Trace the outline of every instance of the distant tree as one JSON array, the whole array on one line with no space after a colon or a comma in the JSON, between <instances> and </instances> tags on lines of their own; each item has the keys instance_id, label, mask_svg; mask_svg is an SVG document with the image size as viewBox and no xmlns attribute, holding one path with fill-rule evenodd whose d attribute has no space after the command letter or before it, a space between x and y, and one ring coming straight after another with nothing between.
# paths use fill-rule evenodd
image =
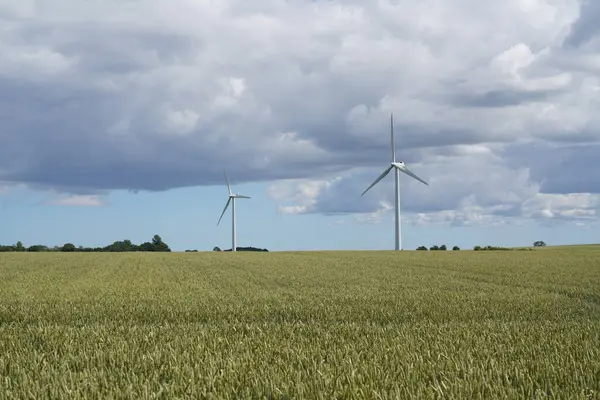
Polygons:
<instances>
[{"instance_id":1,"label":"distant tree","mask_svg":"<svg viewBox=\"0 0 600 400\"><path fill-rule=\"evenodd\" d=\"M432 246L430 248L431 251L437 251L441 249L436 245Z\"/></svg>"},{"instance_id":2,"label":"distant tree","mask_svg":"<svg viewBox=\"0 0 600 400\"><path fill-rule=\"evenodd\" d=\"M145 242L138 246L139 251L146 252L150 252L155 251L155 246L153 245L154 244L149 242Z\"/></svg>"},{"instance_id":3,"label":"distant tree","mask_svg":"<svg viewBox=\"0 0 600 400\"><path fill-rule=\"evenodd\" d=\"M451 249L454 251L457 251L461 249L457 246L455 246Z\"/></svg>"},{"instance_id":4,"label":"distant tree","mask_svg":"<svg viewBox=\"0 0 600 400\"><path fill-rule=\"evenodd\" d=\"M475 246L473 250L476 251L480 251L482 250L481 246L477 245L478 246Z\"/></svg>"},{"instance_id":5,"label":"distant tree","mask_svg":"<svg viewBox=\"0 0 600 400\"><path fill-rule=\"evenodd\" d=\"M422 251L426 251L428 250L426 246L420 246L415 250Z\"/></svg>"},{"instance_id":6,"label":"distant tree","mask_svg":"<svg viewBox=\"0 0 600 400\"><path fill-rule=\"evenodd\" d=\"M21 241L18 241L15 246L15 251L19 252L23 252L27 250L26 249Z\"/></svg>"},{"instance_id":7,"label":"distant tree","mask_svg":"<svg viewBox=\"0 0 600 400\"><path fill-rule=\"evenodd\" d=\"M221 251L220 247L216 246L213 248L213 252L214 251L220 252Z\"/></svg>"},{"instance_id":8,"label":"distant tree","mask_svg":"<svg viewBox=\"0 0 600 400\"><path fill-rule=\"evenodd\" d=\"M439 250L445 251L447 250L446 245L441 245L443 246L440 246Z\"/></svg>"},{"instance_id":9,"label":"distant tree","mask_svg":"<svg viewBox=\"0 0 600 400\"><path fill-rule=\"evenodd\" d=\"M33 245L27 248L28 253L29 252L42 252L49 251L48 247L43 245Z\"/></svg>"},{"instance_id":10,"label":"distant tree","mask_svg":"<svg viewBox=\"0 0 600 400\"><path fill-rule=\"evenodd\" d=\"M67 243L63 245L61 249L62 252L75 252L76 250L76 248L74 244L70 243Z\"/></svg>"},{"instance_id":11,"label":"distant tree","mask_svg":"<svg viewBox=\"0 0 600 400\"><path fill-rule=\"evenodd\" d=\"M154 235L152 239L152 244L154 247L154 251L163 252L170 252L171 250L167 244L163 242L162 238L158 235Z\"/></svg>"},{"instance_id":12,"label":"distant tree","mask_svg":"<svg viewBox=\"0 0 600 400\"><path fill-rule=\"evenodd\" d=\"M542 241L537 241L533 243L533 246L536 247L542 247L546 246L546 243Z\"/></svg>"},{"instance_id":13,"label":"distant tree","mask_svg":"<svg viewBox=\"0 0 600 400\"><path fill-rule=\"evenodd\" d=\"M112 244L105 247L104 250L108 252L125 252L136 251L138 246L134 245L133 245L131 241L127 239L124 239L126 240L112 242Z\"/></svg>"},{"instance_id":14,"label":"distant tree","mask_svg":"<svg viewBox=\"0 0 600 400\"><path fill-rule=\"evenodd\" d=\"M236 250L239 251L243 251L260 252L268 252L268 249L260 248L250 246L248 247L236 247Z\"/></svg>"}]
</instances>

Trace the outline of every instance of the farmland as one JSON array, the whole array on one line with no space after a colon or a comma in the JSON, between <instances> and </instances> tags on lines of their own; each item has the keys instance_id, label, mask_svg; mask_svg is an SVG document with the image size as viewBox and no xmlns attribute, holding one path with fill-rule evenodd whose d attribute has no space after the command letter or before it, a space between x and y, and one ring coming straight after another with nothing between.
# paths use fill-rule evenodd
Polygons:
<instances>
[{"instance_id":1,"label":"farmland","mask_svg":"<svg viewBox=\"0 0 600 400\"><path fill-rule=\"evenodd\" d=\"M600 246L525 251L490 252L327 252L283 253L0 253L0 398L218 398L438 398L600 398Z\"/></svg>"}]
</instances>

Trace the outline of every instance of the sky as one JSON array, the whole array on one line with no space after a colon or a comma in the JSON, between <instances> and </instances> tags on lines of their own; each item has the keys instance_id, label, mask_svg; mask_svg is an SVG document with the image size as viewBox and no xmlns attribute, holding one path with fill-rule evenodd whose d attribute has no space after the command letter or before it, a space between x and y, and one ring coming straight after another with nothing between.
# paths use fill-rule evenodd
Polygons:
<instances>
[{"instance_id":1,"label":"sky","mask_svg":"<svg viewBox=\"0 0 600 400\"><path fill-rule=\"evenodd\" d=\"M0 0L0 243L101 246L125 239L143 243L158 233L173 250L225 248L231 247L231 213L216 225L227 199L225 168L235 192L253 197L236 201L238 246L255 246L271 250L394 249L394 185L392 173L362 197L362 193L390 163L390 114L394 115L397 158L430 184L426 186L405 175L401 176L403 248L443 244L471 248L476 245L527 246L540 239L549 244L598 243L600 205L600 24L600 2L579 0L507 0L502 2L423 0L329 1L285 0L228 1L224 0Z\"/></svg>"}]
</instances>

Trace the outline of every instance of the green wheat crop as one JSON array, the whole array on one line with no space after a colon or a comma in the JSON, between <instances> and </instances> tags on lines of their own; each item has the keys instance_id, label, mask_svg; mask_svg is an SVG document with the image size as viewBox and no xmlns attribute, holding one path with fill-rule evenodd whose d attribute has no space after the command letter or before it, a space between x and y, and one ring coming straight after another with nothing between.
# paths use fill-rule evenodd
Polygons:
<instances>
[{"instance_id":1,"label":"green wheat crop","mask_svg":"<svg viewBox=\"0 0 600 400\"><path fill-rule=\"evenodd\" d=\"M560 398L585 399L600 398L600 248L499 252L401 252L241 253L112 253L0 253L0 399L82 398L99 399L187 398L239 398L376 399L380 398L535 399Z\"/></svg>"}]
</instances>

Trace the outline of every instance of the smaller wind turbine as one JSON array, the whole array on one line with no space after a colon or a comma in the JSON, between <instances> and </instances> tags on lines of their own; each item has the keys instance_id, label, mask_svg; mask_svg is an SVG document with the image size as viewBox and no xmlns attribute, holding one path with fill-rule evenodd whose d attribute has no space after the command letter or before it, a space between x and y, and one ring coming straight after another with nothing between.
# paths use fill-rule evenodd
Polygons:
<instances>
[{"instance_id":1,"label":"smaller wind turbine","mask_svg":"<svg viewBox=\"0 0 600 400\"><path fill-rule=\"evenodd\" d=\"M402 250L401 237L400 201L400 176L399 172L402 172L421 182L426 185L429 184L416 175L405 166L404 162L396 162L396 156L394 139L393 120L393 113L391 116L391 140L392 160L390 165L361 195L363 195L380 181L387 176L393 168L395 171L395 250Z\"/></svg>"},{"instance_id":2,"label":"smaller wind turbine","mask_svg":"<svg viewBox=\"0 0 600 400\"><path fill-rule=\"evenodd\" d=\"M249 199L251 197L238 194L234 194L232 193L226 170L225 171L225 175L229 197L224 209L219 219L217 226L218 226L222 218L230 203L232 204L232 251L236 251L236 224L235 215L236 217L235 210L235 200L239 198L245 199Z\"/></svg>"}]
</instances>

